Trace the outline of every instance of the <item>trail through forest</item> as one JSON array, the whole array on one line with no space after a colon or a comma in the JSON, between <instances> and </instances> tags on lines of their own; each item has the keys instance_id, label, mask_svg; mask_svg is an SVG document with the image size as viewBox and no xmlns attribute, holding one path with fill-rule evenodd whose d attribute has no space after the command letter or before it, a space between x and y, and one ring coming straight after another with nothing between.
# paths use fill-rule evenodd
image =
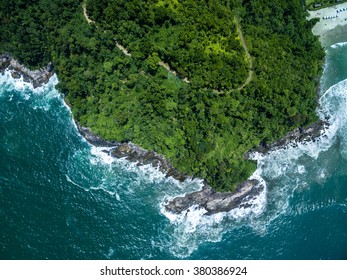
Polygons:
<instances>
[{"instance_id":1,"label":"trail through forest","mask_svg":"<svg viewBox=\"0 0 347 280\"><path fill-rule=\"evenodd\" d=\"M235 16L234 20L236 25L237 32L240 38L241 43L246 55L247 61L248 59L249 67L248 76L244 83L236 89L232 89L231 91L233 91L237 90L237 91L241 90L245 87L252 81L253 77L253 63L252 58L249 52L241 29L240 24L236 16ZM88 23L89 24L97 24L92 20L88 17L86 5L86 1L85 0L82 6L83 8L83 13L84 17ZM172 70L166 62L160 61L158 64L163 67L174 75L177 76L177 75L176 71ZM123 46L117 42L116 41L116 45L126 56L131 56L131 53ZM189 81L187 77L186 77L182 79L183 81L189 83Z\"/></svg>"},{"instance_id":2,"label":"trail through forest","mask_svg":"<svg viewBox=\"0 0 347 280\"><path fill-rule=\"evenodd\" d=\"M243 35L240 25L240 24L236 16L234 18L237 30L239 36L244 50L249 64L249 69L248 76L244 83L239 87L235 90L241 90L245 87L252 81L253 77L253 63L252 58L250 54L244 38Z\"/></svg>"}]
</instances>

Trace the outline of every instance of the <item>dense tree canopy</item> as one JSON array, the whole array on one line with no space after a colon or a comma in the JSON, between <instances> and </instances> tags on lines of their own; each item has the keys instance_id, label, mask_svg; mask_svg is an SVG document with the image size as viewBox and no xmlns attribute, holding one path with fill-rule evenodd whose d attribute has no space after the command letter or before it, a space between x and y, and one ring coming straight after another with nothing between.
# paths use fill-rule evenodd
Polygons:
<instances>
[{"instance_id":1,"label":"dense tree canopy","mask_svg":"<svg viewBox=\"0 0 347 280\"><path fill-rule=\"evenodd\" d=\"M93 132L110 141L131 141L145 148L163 154L182 172L204 178L216 189L230 190L255 171L255 163L244 159L243 154L263 141L270 142L299 126L304 126L316 121L316 94L324 53L317 39L311 32L314 21L305 21L306 12L300 0L289 1L285 0L181 0L130 0L87 0L86 5L88 15L95 23L88 24L83 15L82 1L69 0L1 1L0 52L8 52L30 67L37 68L52 61L59 78L58 88L66 95L66 100L72 107L73 115L80 124L91 128ZM245 81L250 70L250 65L236 29L235 16L239 20L253 64L253 75L249 85L239 88ZM157 64L162 60L177 72L177 76ZM125 55L120 48L121 43L132 55ZM186 76L190 82L182 81Z\"/></svg>"},{"instance_id":2,"label":"dense tree canopy","mask_svg":"<svg viewBox=\"0 0 347 280\"><path fill-rule=\"evenodd\" d=\"M116 40L127 47L135 57L145 59L156 57L160 60L165 61L183 77L193 80L201 86L219 89L235 88L243 83L247 76L248 64L233 21L235 7L236 3L229 1L209 0L211 1L199 0L194 1L190 0L173 1L169 0L151 0L147 1L133 0L88 0L88 7L92 18L101 29L110 31Z\"/></svg>"}]
</instances>

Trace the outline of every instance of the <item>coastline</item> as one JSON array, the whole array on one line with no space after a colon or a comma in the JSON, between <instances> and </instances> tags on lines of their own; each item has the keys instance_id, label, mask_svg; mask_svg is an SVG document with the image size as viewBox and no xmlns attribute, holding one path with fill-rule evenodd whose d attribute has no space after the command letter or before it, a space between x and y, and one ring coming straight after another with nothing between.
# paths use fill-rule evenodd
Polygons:
<instances>
[{"instance_id":1,"label":"coastline","mask_svg":"<svg viewBox=\"0 0 347 280\"><path fill-rule=\"evenodd\" d=\"M205 209L205 215L209 215L221 212L227 212L238 207L251 207L249 202L263 191L265 187L263 183L256 179L248 179L238 185L234 191L228 192L217 192L204 181L202 189L192 193L188 193L181 197L177 197L170 201L165 206L166 210L178 214L188 210L192 206ZM83 127L76 123L79 133L91 144L98 147L109 147L112 148L104 151L114 158L125 158L131 162L135 162L139 165L151 165L157 168L167 176L182 182L193 177L181 173L176 169L172 165L165 157L153 151L146 150L130 142L124 143L108 142L93 134L89 128ZM243 156L247 160L252 159L252 153L256 152L262 154L266 154L274 150L299 143L311 141L320 137L328 125L327 121L322 120L305 128L298 128L288 134L284 137L270 144L266 143L261 143L260 147L248 152ZM44 69L32 71L23 66L8 54L0 55L0 71L13 70L12 77L17 78L23 77L24 81L31 82L35 88L47 83L54 72L51 63ZM332 20L329 24L323 23L323 28L320 20L312 29L314 34L320 36L320 41L323 46L328 32L336 27L342 27L337 22ZM315 17L318 12L322 18L328 13L336 10L335 6L310 13L311 18ZM347 19L347 2L338 6L346 7L345 15ZM347 24L347 20L343 24Z\"/></svg>"},{"instance_id":2,"label":"coastline","mask_svg":"<svg viewBox=\"0 0 347 280\"><path fill-rule=\"evenodd\" d=\"M204 180L202 189L192 193L188 193L183 196L175 198L167 202L164 206L168 212L179 214L185 211L189 211L189 207L196 206L205 210L205 215L210 215L222 212L227 212L235 208L240 207L246 208L251 206L251 200L262 192L265 187L263 183L256 179L251 178L237 185L236 189L230 192L219 192L210 187ZM116 158L125 158L131 162L135 162L139 165L151 165L157 168L168 177L171 177L182 182L193 177L181 173L176 169L172 165L164 156L152 151L148 151L137 145L130 142L122 143L105 141L98 136L93 134L89 128L83 127L76 123L77 128L82 137L93 146L112 148L103 151ZM245 159L251 159L251 153L256 152L263 154L270 152L275 149L282 148L289 144L308 141L315 139L321 136L326 126L328 125L326 121L320 121L306 128L299 128L289 133L281 139L270 144L263 143L257 149L250 151L244 155ZM23 77L24 81L32 83L35 88L47 83L54 72L50 63L45 69L32 71L28 69L9 55L5 54L0 56L0 72L2 73L7 70L14 70L11 77L19 79Z\"/></svg>"},{"instance_id":3,"label":"coastline","mask_svg":"<svg viewBox=\"0 0 347 280\"><path fill-rule=\"evenodd\" d=\"M258 179L248 179L238 185L234 191L230 192L217 192L204 181L202 189L192 193L188 193L181 197L177 197L172 200L167 202L165 206L166 210L176 214L179 214L195 205L206 210L205 215L210 215L222 212L227 212L233 209L241 206L246 208L251 206L250 201L264 190L264 186ZM139 165L150 165L156 167L168 177L171 177L181 182L193 178L181 173L176 169L172 165L165 157L153 151L146 150L130 142L126 143L109 142L92 133L90 129L76 124L79 132L83 138L92 145L99 147L105 147L112 148L104 151L114 158L125 158L131 162L135 162ZM264 143L257 149L246 154L244 159L250 159L250 154L255 151L259 153L265 154L275 149L286 146L290 143L294 143L308 141L321 136L327 124L324 120L305 128L299 128L294 131L289 133L283 138L269 145ZM0 55L0 71L13 70L12 75L15 79L23 77L24 81L31 82L36 88L48 82L49 78L54 74L49 64L46 69L32 71L21 65L9 55Z\"/></svg>"}]
</instances>

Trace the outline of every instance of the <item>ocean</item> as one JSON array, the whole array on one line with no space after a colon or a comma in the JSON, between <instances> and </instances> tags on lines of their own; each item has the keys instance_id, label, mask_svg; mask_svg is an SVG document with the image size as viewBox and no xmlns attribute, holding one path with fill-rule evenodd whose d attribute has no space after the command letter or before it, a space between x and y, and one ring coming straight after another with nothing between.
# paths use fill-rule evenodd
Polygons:
<instances>
[{"instance_id":1,"label":"ocean","mask_svg":"<svg viewBox=\"0 0 347 280\"><path fill-rule=\"evenodd\" d=\"M253 201L252 207L245 209L234 209L228 213L205 216L199 208L180 215L167 214L163 206L169 198L202 188L200 180L194 180L181 183L167 177L151 166L138 166L123 159L114 159L107 155L104 148L90 146L79 134L69 109L65 104L62 96L54 87L58 79L54 75L48 84L36 89L29 84L12 78L10 72L0 75L0 259L158 259L347 259L347 43L335 42L325 49L327 55L317 113L321 118L328 119L331 124L319 139L307 143L289 146L265 156L255 155L258 161L258 168L253 176L264 181L265 191Z\"/></svg>"}]
</instances>

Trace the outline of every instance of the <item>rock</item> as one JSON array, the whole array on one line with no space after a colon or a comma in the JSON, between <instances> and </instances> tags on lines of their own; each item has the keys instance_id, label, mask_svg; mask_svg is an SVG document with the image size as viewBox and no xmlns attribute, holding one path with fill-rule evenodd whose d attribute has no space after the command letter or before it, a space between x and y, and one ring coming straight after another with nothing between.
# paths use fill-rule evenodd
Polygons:
<instances>
[{"instance_id":1,"label":"rock","mask_svg":"<svg viewBox=\"0 0 347 280\"><path fill-rule=\"evenodd\" d=\"M138 165L145 165L150 164L154 167L158 167L160 171L164 173L168 177L170 176L182 182L188 178L190 178L186 175L181 173L173 167L169 161L163 156L153 151L149 151L142 148L132 143L122 143L105 141L98 136L94 135L89 128L78 126L78 129L81 134L87 141L93 145L101 147L110 147L112 148L109 152L110 155L116 158L125 158L131 162L137 162Z\"/></svg>"},{"instance_id":2,"label":"rock","mask_svg":"<svg viewBox=\"0 0 347 280\"><path fill-rule=\"evenodd\" d=\"M252 204L247 203L255 196L259 195L264 188L264 187L258 180L252 179L254 180L248 180L239 185L233 192L217 192L207 185L206 185L199 191L187 194L182 197L176 197L165 206L166 210L174 213L179 214L186 210L188 210L191 206L195 205L206 210L205 215L209 215L221 212L227 212L233 209L241 206L244 207L248 207Z\"/></svg>"},{"instance_id":3,"label":"rock","mask_svg":"<svg viewBox=\"0 0 347 280\"><path fill-rule=\"evenodd\" d=\"M12 72L11 74L12 78L17 79L19 79L21 76L19 72Z\"/></svg>"},{"instance_id":4,"label":"rock","mask_svg":"<svg viewBox=\"0 0 347 280\"><path fill-rule=\"evenodd\" d=\"M262 154L266 154L277 149L284 148L288 145L296 145L304 142L313 141L322 135L325 129L329 124L327 120L319 120L318 122L311 125L305 128L300 127L289 133L284 137L279 140L273 142L269 144L264 142L261 143L260 146L252 150L245 154L244 159L251 159L251 155L255 152L261 153Z\"/></svg>"},{"instance_id":5,"label":"rock","mask_svg":"<svg viewBox=\"0 0 347 280\"><path fill-rule=\"evenodd\" d=\"M118 145L117 143L113 143L102 139L98 136L94 135L89 128L84 127L77 125L78 130L83 137L91 144L95 146L102 147L114 147Z\"/></svg>"},{"instance_id":6,"label":"rock","mask_svg":"<svg viewBox=\"0 0 347 280\"><path fill-rule=\"evenodd\" d=\"M189 177L177 171L165 157L153 151L149 151L142 148L132 143L122 143L115 146L115 148L111 150L111 155L117 158L126 158L131 162L137 162L138 165L145 165L150 164L154 167L158 167L160 171L164 173L167 177L170 176L182 182Z\"/></svg>"},{"instance_id":7,"label":"rock","mask_svg":"<svg viewBox=\"0 0 347 280\"><path fill-rule=\"evenodd\" d=\"M206 185L199 191L188 194L182 197L176 197L165 206L168 211L178 214L192 206L195 205L206 210L206 215L209 215L221 212L227 212L237 207L248 207L252 204L248 202L263 191L264 187L258 180L247 180L239 185L233 192L217 192L208 186ZM324 130L328 125L327 120L321 120L305 128L299 128L287 134L285 137L270 144L263 143L257 148L245 154L245 159L251 159L251 154L257 152L265 154L277 149L283 148L289 144L296 145L301 142L312 141L321 136Z\"/></svg>"},{"instance_id":8,"label":"rock","mask_svg":"<svg viewBox=\"0 0 347 280\"><path fill-rule=\"evenodd\" d=\"M11 74L13 78L17 79L23 76L24 81L32 83L34 88L36 88L45 84L49 81L50 78L53 74L53 68L52 63L49 63L46 69L35 70L33 71L28 69L17 61L7 54L2 54L4 55L0 55L0 71L2 72L8 69L9 70L13 70L12 74Z\"/></svg>"}]
</instances>

